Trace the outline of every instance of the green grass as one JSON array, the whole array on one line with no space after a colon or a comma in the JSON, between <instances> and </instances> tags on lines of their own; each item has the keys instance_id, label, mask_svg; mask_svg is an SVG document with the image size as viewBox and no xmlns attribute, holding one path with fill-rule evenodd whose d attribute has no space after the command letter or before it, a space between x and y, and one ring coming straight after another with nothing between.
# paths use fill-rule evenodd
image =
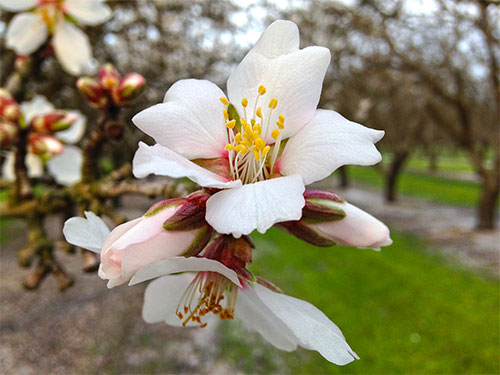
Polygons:
<instances>
[{"instance_id":1,"label":"green grass","mask_svg":"<svg viewBox=\"0 0 500 375\"><path fill-rule=\"evenodd\" d=\"M479 184L475 183L455 180L424 174L409 172L405 172L401 174L398 183L398 193L411 196L419 197L439 203L466 206L475 206L480 196L481 189ZM375 188L382 189L384 183L381 173L376 168L353 166L349 166L348 169L349 176L356 182Z\"/></svg>"},{"instance_id":2,"label":"green grass","mask_svg":"<svg viewBox=\"0 0 500 375\"><path fill-rule=\"evenodd\" d=\"M443 264L440 258L426 253L426 244L413 236L393 234L394 244L380 252L340 247L317 248L274 229L264 235L255 235L256 259L252 268L255 273L277 284L288 294L309 301L318 307L341 328L348 342L362 359L343 367L337 367L324 360L318 353L301 349L291 353L282 352L265 343L257 334L250 334L235 322L221 325L222 334L220 356L245 373L275 373L314 374L338 373L377 374L416 374L495 374L499 372L499 280L485 279L477 275Z\"/></svg>"}]
</instances>

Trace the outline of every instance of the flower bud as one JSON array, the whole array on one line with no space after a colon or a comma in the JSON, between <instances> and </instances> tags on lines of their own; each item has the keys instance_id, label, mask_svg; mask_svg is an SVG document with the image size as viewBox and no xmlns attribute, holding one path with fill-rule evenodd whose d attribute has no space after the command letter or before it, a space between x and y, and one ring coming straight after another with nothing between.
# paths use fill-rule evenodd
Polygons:
<instances>
[{"instance_id":1,"label":"flower bud","mask_svg":"<svg viewBox=\"0 0 500 375\"><path fill-rule=\"evenodd\" d=\"M113 91L113 99L117 105L123 105L129 103L135 99L144 91L145 87L145 80L143 76L139 74L135 73L129 73L121 80L117 89Z\"/></svg>"},{"instance_id":2,"label":"flower bud","mask_svg":"<svg viewBox=\"0 0 500 375\"><path fill-rule=\"evenodd\" d=\"M164 222L163 227L165 230L172 231L179 231L192 230L207 225L205 218L206 208L206 202L210 196L209 194L202 192L195 192L187 197L185 201L175 214L170 217Z\"/></svg>"},{"instance_id":3,"label":"flower bud","mask_svg":"<svg viewBox=\"0 0 500 375\"><path fill-rule=\"evenodd\" d=\"M99 72L98 77L99 82L105 90L111 90L119 86L120 80L120 75L112 64L108 63L103 66Z\"/></svg>"},{"instance_id":4,"label":"flower bud","mask_svg":"<svg viewBox=\"0 0 500 375\"><path fill-rule=\"evenodd\" d=\"M1 121L3 122L0 122L0 146L3 147L7 147L14 144L16 141L18 136L19 130L17 126L11 123L5 122Z\"/></svg>"},{"instance_id":5,"label":"flower bud","mask_svg":"<svg viewBox=\"0 0 500 375\"><path fill-rule=\"evenodd\" d=\"M32 65L32 59L30 56L26 55L18 55L16 59L14 64L14 68L19 74L23 76L30 72Z\"/></svg>"},{"instance_id":6,"label":"flower bud","mask_svg":"<svg viewBox=\"0 0 500 375\"><path fill-rule=\"evenodd\" d=\"M189 256L198 254L205 246L211 238L212 230L207 224L191 228L172 230L165 230L162 224L178 213L188 202L186 198L178 198L161 201L154 205L141 217L116 227L108 236L105 241L101 253L101 265L99 271L99 276L104 279L109 279L108 287L116 286L127 282L142 267L154 261L167 259L174 256Z\"/></svg>"},{"instance_id":7,"label":"flower bud","mask_svg":"<svg viewBox=\"0 0 500 375\"><path fill-rule=\"evenodd\" d=\"M32 119L31 124L32 130L36 132L45 133L50 133L65 130L69 128L78 118L78 115L74 113L68 113L61 111L56 111L43 115L36 116Z\"/></svg>"},{"instance_id":8,"label":"flower bud","mask_svg":"<svg viewBox=\"0 0 500 375\"><path fill-rule=\"evenodd\" d=\"M76 85L82 96L94 106L101 109L106 107L109 103L109 99L105 91L101 85L97 80L87 77L82 77L77 81Z\"/></svg>"},{"instance_id":9,"label":"flower bud","mask_svg":"<svg viewBox=\"0 0 500 375\"><path fill-rule=\"evenodd\" d=\"M64 148L63 144L53 136L34 133L30 134L28 141L31 153L39 156L48 158L63 152Z\"/></svg>"},{"instance_id":10,"label":"flower bud","mask_svg":"<svg viewBox=\"0 0 500 375\"><path fill-rule=\"evenodd\" d=\"M13 98L9 91L4 88L0 88L0 101L4 100L5 99L13 99Z\"/></svg>"},{"instance_id":11,"label":"flower bud","mask_svg":"<svg viewBox=\"0 0 500 375\"><path fill-rule=\"evenodd\" d=\"M325 191L306 191L304 195L306 199L306 205L303 209L303 217L298 221L292 221L280 223L281 227L286 229L290 233L303 240L317 246L326 246L339 245L378 249L382 246L387 246L392 243L387 226L369 214L344 201L333 193Z\"/></svg>"},{"instance_id":12,"label":"flower bud","mask_svg":"<svg viewBox=\"0 0 500 375\"><path fill-rule=\"evenodd\" d=\"M16 123L18 121L22 114L18 104L14 99L2 96L0 96L0 117L8 121Z\"/></svg>"}]
</instances>

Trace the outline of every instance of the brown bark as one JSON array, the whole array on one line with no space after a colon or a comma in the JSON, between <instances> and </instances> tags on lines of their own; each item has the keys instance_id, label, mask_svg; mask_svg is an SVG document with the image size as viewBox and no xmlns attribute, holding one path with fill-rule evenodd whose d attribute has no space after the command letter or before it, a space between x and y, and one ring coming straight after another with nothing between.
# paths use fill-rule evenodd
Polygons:
<instances>
[{"instance_id":1,"label":"brown bark","mask_svg":"<svg viewBox=\"0 0 500 375\"><path fill-rule=\"evenodd\" d=\"M343 166L338 169L339 173L340 185L341 188L345 188L349 187L349 181L348 168L347 166Z\"/></svg>"},{"instance_id":2,"label":"brown bark","mask_svg":"<svg viewBox=\"0 0 500 375\"><path fill-rule=\"evenodd\" d=\"M477 220L478 218L477 227L479 229L494 229L498 210L497 206L499 194L500 186L499 180L490 174L488 174L483 178L482 191L477 208Z\"/></svg>"},{"instance_id":3,"label":"brown bark","mask_svg":"<svg viewBox=\"0 0 500 375\"><path fill-rule=\"evenodd\" d=\"M397 184L400 174L407 159L410 153L407 151L400 151L395 153L392 159L388 169L385 176L385 198L387 202L395 202L397 199Z\"/></svg>"}]
</instances>

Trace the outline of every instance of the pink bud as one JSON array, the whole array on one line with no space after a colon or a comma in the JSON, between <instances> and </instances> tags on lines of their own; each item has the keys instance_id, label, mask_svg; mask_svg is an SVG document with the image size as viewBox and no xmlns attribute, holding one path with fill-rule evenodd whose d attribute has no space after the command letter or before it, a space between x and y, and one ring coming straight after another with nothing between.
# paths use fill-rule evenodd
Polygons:
<instances>
[{"instance_id":1,"label":"pink bud","mask_svg":"<svg viewBox=\"0 0 500 375\"><path fill-rule=\"evenodd\" d=\"M8 121L16 123L18 121L22 114L18 104L14 99L3 96L0 96L0 117Z\"/></svg>"},{"instance_id":2,"label":"pink bud","mask_svg":"<svg viewBox=\"0 0 500 375\"><path fill-rule=\"evenodd\" d=\"M119 86L120 80L120 75L112 64L108 63L103 66L99 72L98 77L99 82L103 88L110 91L114 89Z\"/></svg>"},{"instance_id":3,"label":"pink bud","mask_svg":"<svg viewBox=\"0 0 500 375\"><path fill-rule=\"evenodd\" d=\"M129 73L121 80L117 90L113 91L113 99L117 105L123 105L129 103L135 99L144 91L145 87L145 80L143 76L139 74L135 73Z\"/></svg>"},{"instance_id":4,"label":"pink bud","mask_svg":"<svg viewBox=\"0 0 500 375\"><path fill-rule=\"evenodd\" d=\"M108 287L117 286L127 281L142 267L154 261L166 259L175 256L188 256L197 254L203 249L210 239L212 231L208 225L186 230L168 231L163 228L163 223L175 215L187 199L173 199L159 202L150 208L144 216L121 225L115 228L106 239L101 252L101 266L99 272L99 276L104 279L109 279Z\"/></svg>"},{"instance_id":5,"label":"pink bud","mask_svg":"<svg viewBox=\"0 0 500 375\"><path fill-rule=\"evenodd\" d=\"M3 122L0 122L0 143L1 147L7 147L14 144L16 141L18 136L19 130L17 126L11 123L5 122L1 121Z\"/></svg>"},{"instance_id":6,"label":"pink bud","mask_svg":"<svg viewBox=\"0 0 500 375\"><path fill-rule=\"evenodd\" d=\"M61 111L55 111L44 115L36 116L32 119L31 124L32 130L36 132L45 133L50 133L60 131L67 129L78 119L78 115L74 113L68 113Z\"/></svg>"},{"instance_id":7,"label":"pink bud","mask_svg":"<svg viewBox=\"0 0 500 375\"><path fill-rule=\"evenodd\" d=\"M109 99L105 91L101 85L97 80L87 77L82 77L77 81L76 85L82 96L94 106L101 109L106 107L109 103Z\"/></svg>"},{"instance_id":8,"label":"pink bud","mask_svg":"<svg viewBox=\"0 0 500 375\"><path fill-rule=\"evenodd\" d=\"M64 148L63 144L53 136L34 133L31 133L28 140L29 142L30 150L33 154L38 155L44 157L51 157L55 155L59 154L63 152Z\"/></svg>"}]
</instances>

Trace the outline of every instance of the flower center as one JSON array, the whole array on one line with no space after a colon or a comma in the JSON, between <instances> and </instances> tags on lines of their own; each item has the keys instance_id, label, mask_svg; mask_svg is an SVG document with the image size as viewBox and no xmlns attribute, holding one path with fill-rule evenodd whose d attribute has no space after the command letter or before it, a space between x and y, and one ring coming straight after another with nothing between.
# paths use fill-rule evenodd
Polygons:
<instances>
[{"instance_id":1,"label":"flower center","mask_svg":"<svg viewBox=\"0 0 500 375\"><path fill-rule=\"evenodd\" d=\"M198 323L202 329L208 325L202 322L201 318L209 313L217 315L222 319L233 319L238 290L238 287L224 276L220 274L212 272L199 272L186 289L181 298L177 307L176 313L184 326L190 321ZM225 308L222 304L226 294Z\"/></svg>"},{"instance_id":2,"label":"flower center","mask_svg":"<svg viewBox=\"0 0 500 375\"><path fill-rule=\"evenodd\" d=\"M42 19L46 24L48 28L50 33L53 33L53 30L59 19L63 13L63 4L64 0L40 0L37 7L36 11Z\"/></svg>"},{"instance_id":3,"label":"flower center","mask_svg":"<svg viewBox=\"0 0 500 375\"><path fill-rule=\"evenodd\" d=\"M283 114L279 115L274 129L271 132L271 117L279 101L273 97L269 102L265 114L259 104L259 100L266 92L266 88L260 84L252 113L248 109L248 98L243 98L241 102L243 109L243 116L240 116L224 96L220 98L225 107L223 111L228 135L228 142L225 147L228 152L228 156L231 176L233 180L239 179L245 184L252 183L268 179L273 175L282 138L281 132L284 128L285 118ZM270 133L275 142L268 145L266 141Z\"/></svg>"}]
</instances>

